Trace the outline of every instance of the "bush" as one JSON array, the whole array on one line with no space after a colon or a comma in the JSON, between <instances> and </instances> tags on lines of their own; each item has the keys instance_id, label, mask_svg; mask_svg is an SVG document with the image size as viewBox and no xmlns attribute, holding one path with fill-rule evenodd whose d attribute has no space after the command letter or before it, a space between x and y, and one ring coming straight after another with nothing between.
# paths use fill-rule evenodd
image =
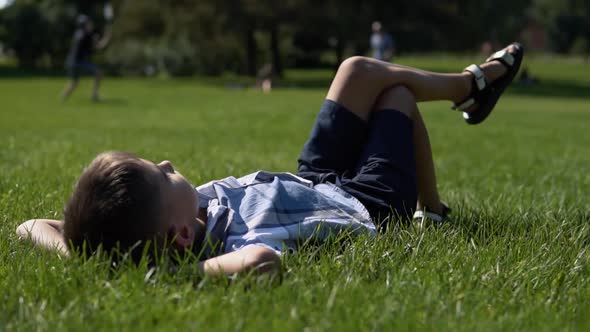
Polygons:
<instances>
[{"instance_id":1,"label":"bush","mask_svg":"<svg viewBox=\"0 0 590 332\"><path fill-rule=\"evenodd\" d=\"M230 37L225 38L215 37L210 40L199 38L193 41L188 34L184 33L170 38L165 36L155 39L148 40L126 39L112 44L106 52L105 59L113 73L129 75L150 75L156 73L166 76L189 76L195 74L218 75L227 70L237 72L243 67L244 55L238 42Z\"/></svg>"},{"instance_id":2,"label":"bush","mask_svg":"<svg viewBox=\"0 0 590 332\"><path fill-rule=\"evenodd\" d=\"M588 55L590 52L590 44L587 38L585 37L580 36L575 39L570 50L570 53L574 55Z\"/></svg>"},{"instance_id":3,"label":"bush","mask_svg":"<svg viewBox=\"0 0 590 332\"><path fill-rule=\"evenodd\" d=\"M556 51L563 53L571 52L575 44L576 43L580 43L578 40L588 39L590 35L590 25L585 17L581 16L567 15L561 15L556 18L554 26L551 32L551 35ZM579 48L581 46L575 46Z\"/></svg>"},{"instance_id":4,"label":"bush","mask_svg":"<svg viewBox=\"0 0 590 332\"><path fill-rule=\"evenodd\" d=\"M50 37L48 34L48 23L43 16L38 6L32 3L24 2L17 2L2 11L2 17L6 30L11 32L3 35L3 41L6 48L12 49L15 53L18 59L19 66L24 67L35 67L37 63L43 56L46 52L50 43Z\"/></svg>"}]
</instances>

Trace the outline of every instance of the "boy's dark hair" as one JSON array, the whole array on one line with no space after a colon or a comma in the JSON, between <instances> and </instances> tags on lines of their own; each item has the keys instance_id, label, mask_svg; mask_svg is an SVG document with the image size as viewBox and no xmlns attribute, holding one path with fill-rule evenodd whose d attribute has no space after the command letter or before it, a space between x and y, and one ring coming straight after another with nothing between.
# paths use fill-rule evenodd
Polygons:
<instances>
[{"instance_id":1,"label":"boy's dark hair","mask_svg":"<svg viewBox=\"0 0 590 332\"><path fill-rule=\"evenodd\" d=\"M104 251L117 255L128 252L135 263L140 260L144 245L158 236L161 214L159 185L150 177L140 159L131 153L114 151L103 153L96 157L83 172L78 181L64 212L64 237L66 242L71 245L73 249L85 255L92 254L101 246ZM118 249L115 254L112 249Z\"/></svg>"}]
</instances>

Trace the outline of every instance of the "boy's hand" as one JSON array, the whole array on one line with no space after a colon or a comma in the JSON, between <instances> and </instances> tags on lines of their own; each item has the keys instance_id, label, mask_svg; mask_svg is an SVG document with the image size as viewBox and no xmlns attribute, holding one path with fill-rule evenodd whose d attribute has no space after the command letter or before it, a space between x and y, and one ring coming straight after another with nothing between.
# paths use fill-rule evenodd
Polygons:
<instances>
[{"instance_id":1,"label":"boy's hand","mask_svg":"<svg viewBox=\"0 0 590 332\"><path fill-rule=\"evenodd\" d=\"M32 219L23 223L17 227L16 232L20 239L33 241L35 246L57 252L60 255L69 256L68 249L62 234L63 226L63 221L47 219Z\"/></svg>"}]
</instances>

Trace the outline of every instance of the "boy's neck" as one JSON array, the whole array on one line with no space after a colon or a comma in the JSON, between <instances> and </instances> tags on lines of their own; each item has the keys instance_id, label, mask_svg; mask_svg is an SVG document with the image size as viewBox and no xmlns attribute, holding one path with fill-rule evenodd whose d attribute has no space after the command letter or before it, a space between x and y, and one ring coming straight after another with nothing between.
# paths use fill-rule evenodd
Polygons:
<instances>
[{"instance_id":1,"label":"boy's neck","mask_svg":"<svg viewBox=\"0 0 590 332\"><path fill-rule=\"evenodd\" d=\"M207 222L208 221L207 214L207 209L199 208L197 214L197 224L199 225L196 229L195 239L194 240L192 249L195 254L200 254L201 252L203 243L206 236Z\"/></svg>"}]
</instances>

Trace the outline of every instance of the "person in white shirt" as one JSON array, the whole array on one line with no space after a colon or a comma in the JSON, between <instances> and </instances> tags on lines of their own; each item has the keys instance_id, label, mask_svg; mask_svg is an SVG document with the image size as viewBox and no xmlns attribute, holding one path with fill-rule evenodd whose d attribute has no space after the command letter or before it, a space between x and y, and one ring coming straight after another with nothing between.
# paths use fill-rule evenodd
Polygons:
<instances>
[{"instance_id":1,"label":"person in white shirt","mask_svg":"<svg viewBox=\"0 0 590 332\"><path fill-rule=\"evenodd\" d=\"M370 45L372 49L372 54L373 58L384 61L390 62L395 53L395 44L392 36L388 33L383 31L381 22L376 21L372 23L372 33L370 39Z\"/></svg>"}]
</instances>

